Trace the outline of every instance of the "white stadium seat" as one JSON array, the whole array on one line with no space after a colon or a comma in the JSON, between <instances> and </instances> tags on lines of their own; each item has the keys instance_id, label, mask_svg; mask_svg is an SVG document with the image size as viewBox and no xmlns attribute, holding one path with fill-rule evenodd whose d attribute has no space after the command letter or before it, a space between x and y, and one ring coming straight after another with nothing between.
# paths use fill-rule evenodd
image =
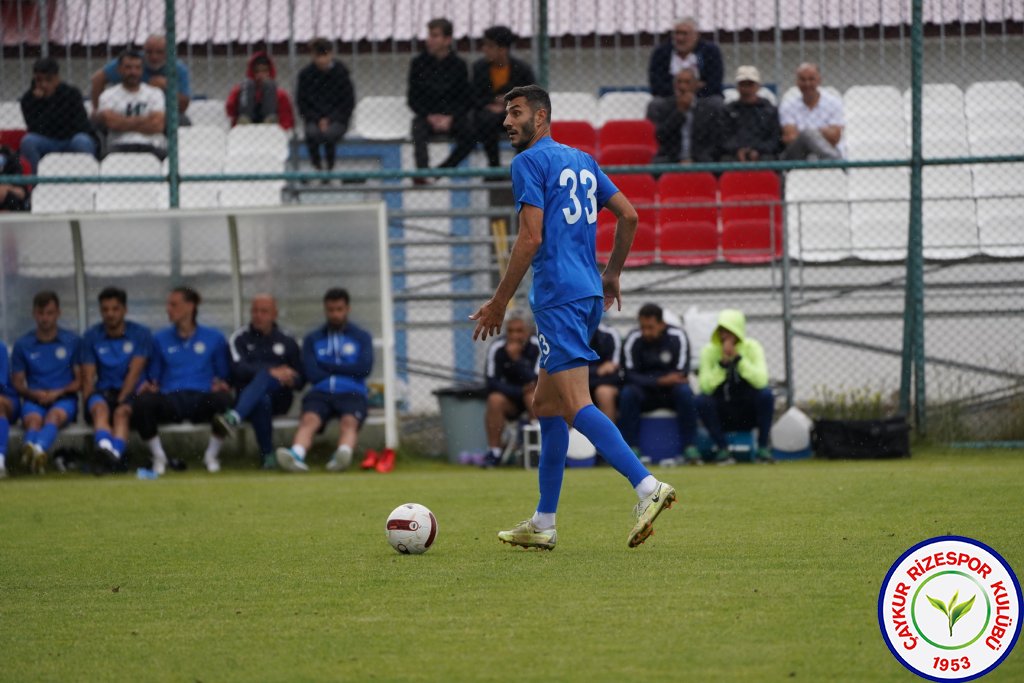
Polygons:
<instances>
[{"instance_id":1,"label":"white stadium seat","mask_svg":"<svg viewBox=\"0 0 1024 683\"><path fill-rule=\"evenodd\" d=\"M0 102L0 129L27 129L20 106L20 102L15 101L13 102Z\"/></svg>"},{"instance_id":2,"label":"white stadium seat","mask_svg":"<svg viewBox=\"0 0 1024 683\"><path fill-rule=\"evenodd\" d=\"M289 149L287 133L277 124L254 124L238 126L230 129L227 135L227 157L253 156L260 157L273 157L282 162L288 158Z\"/></svg>"},{"instance_id":3,"label":"white stadium seat","mask_svg":"<svg viewBox=\"0 0 1024 683\"><path fill-rule=\"evenodd\" d=\"M851 169L848 177L851 218L852 247L855 257L869 261L898 261L906 259L909 217L909 174L906 168L877 168L873 169Z\"/></svg>"},{"instance_id":4,"label":"white stadium seat","mask_svg":"<svg viewBox=\"0 0 1024 683\"><path fill-rule=\"evenodd\" d=\"M982 111L967 119L969 147L973 155L1000 155L1024 153L1024 119L1020 114L1024 109L1010 116L1006 112L992 111Z\"/></svg>"},{"instance_id":5,"label":"white stadium seat","mask_svg":"<svg viewBox=\"0 0 1024 683\"><path fill-rule=\"evenodd\" d=\"M1024 239L1021 228L1021 216L1024 216L1024 199L1017 197L1008 199L979 199L977 203L980 249L985 255L1002 258L1024 258Z\"/></svg>"},{"instance_id":6,"label":"white stadium seat","mask_svg":"<svg viewBox=\"0 0 1024 683\"><path fill-rule=\"evenodd\" d=\"M186 112L193 126L213 126L225 131L230 128L230 121L227 116L225 108L225 102L221 100L192 100Z\"/></svg>"},{"instance_id":7,"label":"white stadium seat","mask_svg":"<svg viewBox=\"0 0 1024 683\"><path fill-rule=\"evenodd\" d=\"M923 212L923 226L924 254L927 259L959 259L976 255L979 251L977 221L973 198L972 178L969 169L963 166L927 166L923 169L922 190L924 199Z\"/></svg>"},{"instance_id":8,"label":"white stadium seat","mask_svg":"<svg viewBox=\"0 0 1024 683\"><path fill-rule=\"evenodd\" d=\"M222 183L220 191L220 204L225 207L243 207L278 206L282 204L281 191L285 184L283 180L274 180L260 181L230 181ZM224 169L226 174L247 173L263 173L282 172L284 168L283 161L278 159L273 155L253 155L249 156L231 156L227 158Z\"/></svg>"},{"instance_id":9,"label":"white stadium seat","mask_svg":"<svg viewBox=\"0 0 1024 683\"><path fill-rule=\"evenodd\" d=\"M902 96L896 88L891 86L853 86L847 90L843 98L844 106L844 116L847 122L862 118L877 118L881 116L893 115L902 117Z\"/></svg>"},{"instance_id":10,"label":"white stadium seat","mask_svg":"<svg viewBox=\"0 0 1024 683\"><path fill-rule=\"evenodd\" d=\"M221 183L216 181L197 181L179 183L179 207L184 209L215 208L219 206L219 195ZM179 157L179 173L183 175L194 174L218 174L224 171L224 156L215 154L202 155L198 154L189 154ZM164 167L165 173L167 169L166 161Z\"/></svg>"},{"instance_id":11,"label":"white stadium seat","mask_svg":"<svg viewBox=\"0 0 1024 683\"><path fill-rule=\"evenodd\" d=\"M107 211L152 210L165 209L169 206L167 184L159 182L131 183L101 183L97 190L96 199L96 211ZM162 175L162 166L160 160L151 153L113 153L104 158L100 165L100 176L133 176Z\"/></svg>"},{"instance_id":12,"label":"white stadium seat","mask_svg":"<svg viewBox=\"0 0 1024 683\"><path fill-rule=\"evenodd\" d=\"M179 156L208 155L218 155L223 156L226 152L226 130L219 127L207 125L195 125L179 128L178 135Z\"/></svg>"},{"instance_id":13,"label":"white stadium seat","mask_svg":"<svg viewBox=\"0 0 1024 683\"><path fill-rule=\"evenodd\" d=\"M973 190L975 198L1019 197L1024 186L1024 163L1003 163L1001 164L979 164L972 167L973 177ZM1022 232L1022 241L1024 241L1024 232Z\"/></svg>"},{"instance_id":14,"label":"white stadium seat","mask_svg":"<svg viewBox=\"0 0 1024 683\"><path fill-rule=\"evenodd\" d=\"M851 255L851 234L846 173L840 169L792 170L786 176L785 187L787 207L788 242L790 255L795 258L810 262L825 262L843 260Z\"/></svg>"},{"instance_id":15,"label":"white stadium seat","mask_svg":"<svg viewBox=\"0 0 1024 683\"><path fill-rule=\"evenodd\" d=\"M972 119L979 114L994 112L1009 114L1013 117L1018 117L1024 109L1024 86L1015 81L999 81L997 82L978 82L968 86L965 96L965 104L967 116Z\"/></svg>"},{"instance_id":16,"label":"white stadium seat","mask_svg":"<svg viewBox=\"0 0 1024 683\"><path fill-rule=\"evenodd\" d=\"M401 140L409 137L411 133L411 122L413 114L408 108L406 98L397 96L368 96L360 99L357 103L354 114L353 130L357 136L371 140Z\"/></svg>"},{"instance_id":17,"label":"white stadium seat","mask_svg":"<svg viewBox=\"0 0 1024 683\"><path fill-rule=\"evenodd\" d=\"M602 126L610 120L633 120L646 118L647 106L653 97L647 92L615 92L607 92L598 99L598 109L597 126Z\"/></svg>"},{"instance_id":18,"label":"white stadium seat","mask_svg":"<svg viewBox=\"0 0 1024 683\"><path fill-rule=\"evenodd\" d=\"M598 101L594 95L584 92L557 92L550 92L552 108L552 120L559 121L586 121L596 126L598 117Z\"/></svg>"},{"instance_id":19,"label":"white stadium seat","mask_svg":"<svg viewBox=\"0 0 1024 683\"><path fill-rule=\"evenodd\" d=\"M924 116L941 112L957 114L961 117L965 117L964 96L960 88L954 84L948 83L932 83L923 85L922 96L922 111ZM908 121L911 119L912 97L909 87L904 93L904 114Z\"/></svg>"},{"instance_id":20,"label":"white stadium seat","mask_svg":"<svg viewBox=\"0 0 1024 683\"><path fill-rule=\"evenodd\" d=\"M31 198L31 213L93 212L97 185L93 183L59 184L40 183L34 190ZM38 176L99 176L100 172L99 164L94 157L88 154L70 153L52 153L43 157L39 162Z\"/></svg>"}]
</instances>

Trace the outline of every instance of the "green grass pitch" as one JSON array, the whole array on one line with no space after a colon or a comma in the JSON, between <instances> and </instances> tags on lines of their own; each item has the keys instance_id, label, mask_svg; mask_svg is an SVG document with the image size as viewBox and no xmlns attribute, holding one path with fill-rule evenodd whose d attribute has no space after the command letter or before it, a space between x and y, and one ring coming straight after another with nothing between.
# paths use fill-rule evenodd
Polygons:
<instances>
[{"instance_id":1,"label":"green grass pitch","mask_svg":"<svg viewBox=\"0 0 1024 683\"><path fill-rule=\"evenodd\" d=\"M158 481L61 475L0 481L0 680L7 681L911 681L918 680L890 655L877 629L876 598L886 571L902 552L924 538L951 533L974 537L995 548L1024 576L1024 454L1018 452L956 452L932 449L904 461L782 463L778 465L659 469L655 473L678 487L682 500L658 520L655 536L637 550L625 547L635 495L610 468L567 471L559 515L559 547L550 553L501 546L494 533L528 515L536 501L536 472L471 470L418 461L400 461L395 473L282 475L242 471L172 474ZM439 519L439 540L424 556L400 556L385 542L384 522L391 509L404 502L425 503ZM1024 681L1022 645L985 681Z\"/></svg>"}]
</instances>

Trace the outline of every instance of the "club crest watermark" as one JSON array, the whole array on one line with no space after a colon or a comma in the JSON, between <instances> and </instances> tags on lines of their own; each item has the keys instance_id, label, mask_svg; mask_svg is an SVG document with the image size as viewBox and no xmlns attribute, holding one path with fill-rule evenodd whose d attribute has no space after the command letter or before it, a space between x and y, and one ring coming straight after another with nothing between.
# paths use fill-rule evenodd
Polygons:
<instances>
[{"instance_id":1,"label":"club crest watermark","mask_svg":"<svg viewBox=\"0 0 1024 683\"><path fill-rule=\"evenodd\" d=\"M907 551L893 564L883 582L878 601L878 619L883 638L892 653L905 667L922 677L934 681L968 681L984 675L1000 664L1012 650L1020 633L1021 588L1017 578L1008 564L996 551L982 543L966 537L944 536L923 541Z\"/></svg>"}]
</instances>

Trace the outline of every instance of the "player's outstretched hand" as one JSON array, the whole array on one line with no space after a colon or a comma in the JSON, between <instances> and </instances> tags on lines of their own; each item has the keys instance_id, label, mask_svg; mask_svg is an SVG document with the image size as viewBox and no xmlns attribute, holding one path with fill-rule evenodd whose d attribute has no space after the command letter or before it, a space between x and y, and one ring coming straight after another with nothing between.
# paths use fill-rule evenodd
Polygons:
<instances>
[{"instance_id":1,"label":"player's outstretched hand","mask_svg":"<svg viewBox=\"0 0 1024 683\"><path fill-rule=\"evenodd\" d=\"M485 340L490 336L496 336L500 334L505 312L506 306L498 303L493 298L485 303L473 314L469 316L469 319L477 321L473 334L473 340Z\"/></svg>"},{"instance_id":2,"label":"player's outstretched hand","mask_svg":"<svg viewBox=\"0 0 1024 683\"><path fill-rule=\"evenodd\" d=\"M621 301L619 277L608 273L602 274L602 282L604 297L604 310L609 311L614 302L617 306L617 311L621 311Z\"/></svg>"}]
</instances>

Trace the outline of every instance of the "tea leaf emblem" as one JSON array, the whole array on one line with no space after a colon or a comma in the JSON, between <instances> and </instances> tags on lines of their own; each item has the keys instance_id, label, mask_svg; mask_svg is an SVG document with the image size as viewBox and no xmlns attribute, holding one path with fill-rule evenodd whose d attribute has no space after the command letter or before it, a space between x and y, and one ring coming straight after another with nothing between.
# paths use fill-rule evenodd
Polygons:
<instances>
[{"instance_id":1,"label":"tea leaf emblem","mask_svg":"<svg viewBox=\"0 0 1024 683\"><path fill-rule=\"evenodd\" d=\"M970 611L975 602L976 596L972 596L970 599L958 604L957 601L959 594L957 590L950 600L947 608L947 604L940 600L927 595L926 596L932 606L941 611L947 616L949 635L952 637L953 626L964 616Z\"/></svg>"}]
</instances>

